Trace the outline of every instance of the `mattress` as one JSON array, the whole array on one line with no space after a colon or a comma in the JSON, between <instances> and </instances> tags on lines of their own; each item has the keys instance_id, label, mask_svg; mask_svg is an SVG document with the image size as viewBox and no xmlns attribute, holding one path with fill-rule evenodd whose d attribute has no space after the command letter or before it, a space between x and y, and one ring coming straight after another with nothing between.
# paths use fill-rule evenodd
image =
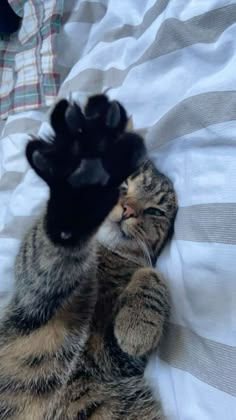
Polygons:
<instances>
[{"instance_id":1,"label":"mattress","mask_svg":"<svg viewBox=\"0 0 236 420\"><path fill-rule=\"evenodd\" d=\"M58 89L52 91L50 102L57 97L71 97L83 103L88 95L109 89L109 96L122 102L130 114L134 129L143 133L151 156L159 170L168 175L173 182L177 194L179 207L174 228L174 235L158 259L157 268L165 276L171 295L171 316L159 350L152 355L146 371L146 377L156 396L160 396L167 420L234 420L236 411L236 189L236 90L235 79L236 57L236 1L224 0L160 0L134 1L98 0L94 1L66 0L52 53L56 58L57 71L61 78ZM0 291L2 306L14 285L13 263L23 234L40 211L48 195L47 189L28 166L24 156L24 148L30 134L49 131L48 123L49 103L42 101L39 107L20 110L9 107L7 120L1 121L0 160Z\"/></svg>"}]
</instances>

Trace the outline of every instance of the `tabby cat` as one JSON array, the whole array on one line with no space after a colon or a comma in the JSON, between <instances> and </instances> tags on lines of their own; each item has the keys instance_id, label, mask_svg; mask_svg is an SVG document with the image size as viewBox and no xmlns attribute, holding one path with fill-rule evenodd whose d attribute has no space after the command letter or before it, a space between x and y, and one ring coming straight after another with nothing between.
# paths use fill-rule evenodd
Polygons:
<instances>
[{"instance_id":1,"label":"tabby cat","mask_svg":"<svg viewBox=\"0 0 236 420\"><path fill-rule=\"evenodd\" d=\"M152 267L171 231L176 210L175 196L171 182L156 170L147 158L143 139L136 134L126 131L127 117L124 109L117 101L110 101L103 94L90 97L83 112L77 104L62 100L54 107L50 120L55 134L46 141L36 137L27 144L26 155L35 172L49 185L50 194L46 209L27 234L21 246L16 262L15 277L15 289L0 321L0 419L29 420L114 420L119 419L136 420L141 419L154 420L163 419L159 403L155 402L144 380L143 375L148 355L158 345L168 311L168 295L164 280Z\"/></svg>"}]
</instances>

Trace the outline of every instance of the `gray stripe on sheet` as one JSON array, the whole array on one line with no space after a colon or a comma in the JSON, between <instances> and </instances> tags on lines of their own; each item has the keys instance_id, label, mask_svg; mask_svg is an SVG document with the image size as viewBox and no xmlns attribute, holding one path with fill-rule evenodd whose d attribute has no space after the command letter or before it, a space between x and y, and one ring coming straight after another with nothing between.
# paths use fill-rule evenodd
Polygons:
<instances>
[{"instance_id":1,"label":"gray stripe on sheet","mask_svg":"<svg viewBox=\"0 0 236 420\"><path fill-rule=\"evenodd\" d=\"M218 243L236 245L236 203L217 203L213 204L203 204L185 207L180 207L177 214L175 222L175 236L177 240L181 240L197 242L201 242Z\"/></svg>"},{"instance_id":2,"label":"gray stripe on sheet","mask_svg":"<svg viewBox=\"0 0 236 420\"><path fill-rule=\"evenodd\" d=\"M165 20L158 31L153 45L151 45L142 57L138 60L137 64L140 64L148 60L170 53L197 43L210 43L215 42L222 33L230 26L234 23L236 23L236 4L228 6L212 10L203 14L194 17L185 21L181 21L175 18L170 18Z\"/></svg>"},{"instance_id":3,"label":"gray stripe on sheet","mask_svg":"<svg viewBox=\"0 0 236 420\"><path fill-rule=\"evenodd\" d=\"M37 216L15 216L12 223L7 224L1 231L0 229L0 238L12 238L22 240L22 239L30 227L34 222L37 218Z\"/></svg>"},{"instance_id":4,"label":"gray stripe on sheet","mask_svg":"<svg viewBox=\"0 0 236 420\"><path fill-rule=\"evenodd\" d=\"M160 358L173 367L186 371L207 384L229 394L236 396L236 347L229 346L202 337L193 332L188 328L173 324L169 324L163 338L162 344L160 348Z\"/></svg>"},{"instance_id":5,"label":"gray stripe on sheet","mask_svg":"<svg viewBox=\"0 0 236 420\"><path fill-rule=\"evenodd\" d=\"M215 42L222 33L230 26L236 22L236 4L232 4L194 17L185 21L180 21L174 18L166 19L160 27L153 42L138 60L125 69L119 69L112 67L107 70L102 70L93 68L89 68L79 73L75 76L64 83L60 90L60 95L68 93L70 91L101 92L104 86L117 87L121 85L132 68L151 60L197 43L208 43ZM117 48L117 55L122 53Z\"/></svg>"},{"instance_id":6,"label":"gray stripe on sheet","mask_svg":"<svg viewBox=\"0 0 236 420\"><path fill-rule=\"evenodd\" d=\"M107 9L105 5L97 2L92 2L82 1L78 9L72 12L68 11L63 13L62 22L64 23L75 22L90 23L94 23L98 22L105 16Z\"/></svg>"},{"instance_id":7,"label":"gray stripe on sheet","mask_svg":"<svg viewBox=\"0 0 236 420\"><path fill-rule=\"evenodd\" d=\"M171 140L190 133L204 128L210 125L224 122L234 120L236 119L236 91L219 91L215 92L207 92L187 98L174 107L161 118L156 124L149 128L147 140L150 149L160 146Z\"/></svg>"},{"instance_id":8,"label":"gray stripe on sheet","mask_svg":"<svg viewBox=\"0 0 236 420\"><path fill-rule=\"evenodd\" d=\"M218 203L214 204L204 204L185 207L180 207L177 214L175 224L175 238L178 240L182 240L196 242L221 243L225 244L236 245L236 203ZM5 237L22 238L25 232L26 228L32 224L32 220L34 220L36 216L16 216L13 223L4 227L4 228L0 233L0 237ZM19 177L23 174L11 172L6 174L5 180L3 176L0 185L0 189L10 189L19 183ZM44 205L43 202L37 212L38 214L43 209Z\"/></svg>"},{"instance_id":9,"label":"gray stripe on sheet","mask_svg":"<svg viewBox=\"0 0 236 420\"><path fill-rule=\"evenodd\" d=\"M42 123L42 121L34 119L23 117L11 121L6 124L4 129L2 135L6 136L12 134L18 133L31 134L37 134L40 127Z\"/></svg>"},{"instance_id":10,"label":"gray stripe on sheet","mask_svg":"<svg viewBox=\"0 0 236 420\"><path fill-rule=\"evenodd\" d=\"M100 41L107 42L112 42L115 40L124 38L128 37L132 37L138 39L145 31L157 18L164 10L167 6L170 0L157 0L154 4L145 14L141 23L136 25L126 24L116 29L110 31L104 34L104 37Z\"/></svg>"},{"instance_id":11,"label":"gray stripe on sheet","mask_svg":"<svg viewBox=\"0 0 236 420\"><path fill-rule=\"evenodd\" d=\"M24 173L13 171L9 171L5 173L0 177L0 191L3 191L10 190L16 187L21 181L24 175Z\"/></svg>"}]
</instances>

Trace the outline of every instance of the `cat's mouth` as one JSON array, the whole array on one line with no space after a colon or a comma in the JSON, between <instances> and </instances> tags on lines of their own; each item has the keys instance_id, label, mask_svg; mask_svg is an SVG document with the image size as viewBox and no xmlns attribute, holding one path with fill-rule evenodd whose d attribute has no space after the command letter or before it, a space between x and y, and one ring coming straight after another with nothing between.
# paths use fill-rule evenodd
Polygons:
<instances>
[{"instance_id":1,"label":"cat's mouth","mask_svg":"<svg viewBox=\"0 0 236 420\"><path fill-rule=\"evenodd\" d=\"M132 234L133 226L130 219L125 218L123 215L124 211L123 212L123 207L119 205L117 205L110 214L108 218L108 220L112 230L113 230L114 234L117 234L120 239L123 240L132 240L133 236Z\"/></svg>"},{"instance_id":2,"label":"cat's mouth","mask_svg":"<svg viewBox=\"0 0 236 420\"><path fill-rule=\"evenodd\" d=\"M114 225L115 224L119 231L122 237L122 239L129 240L127 239L131 239L131 237L128 232L127 229L126 227L125 229L125 220L121 218L122 219L117 220L113 220Z\"/></svg>"}]
</instances>

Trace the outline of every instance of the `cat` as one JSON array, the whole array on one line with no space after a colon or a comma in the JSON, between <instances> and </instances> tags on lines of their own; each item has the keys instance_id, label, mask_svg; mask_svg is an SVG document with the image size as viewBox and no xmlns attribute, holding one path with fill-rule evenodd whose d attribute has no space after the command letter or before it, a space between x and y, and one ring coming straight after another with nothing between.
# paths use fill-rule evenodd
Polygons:
<instances>
[{"instance_id":1,"label":"cat","mask_svg":"<svg viewBox=\"0 0 236 420\"><path fill-rule=\"evenodd\" d=\"M114 420L163 419L160 403L154 400L143 376L148 356L158 346L169 311L168 291L164 280L160 274L152 268L172 230L177 207L175 194L170 180L157 171L147 155L143 139L135 133L126 131L128 118L125 110L119 102L110 100L104 95L90 96L83 112L78 104L61 99L55 106L51 116L51 123L55 134L46 141L39 138L30 139L26 149L26 156L33 169L48 184L50 193L47 205L43 213L27 233L20 247L15 266L15 289L0 321L0 419L27 420Z\"/></svg>"}]
</instances>

